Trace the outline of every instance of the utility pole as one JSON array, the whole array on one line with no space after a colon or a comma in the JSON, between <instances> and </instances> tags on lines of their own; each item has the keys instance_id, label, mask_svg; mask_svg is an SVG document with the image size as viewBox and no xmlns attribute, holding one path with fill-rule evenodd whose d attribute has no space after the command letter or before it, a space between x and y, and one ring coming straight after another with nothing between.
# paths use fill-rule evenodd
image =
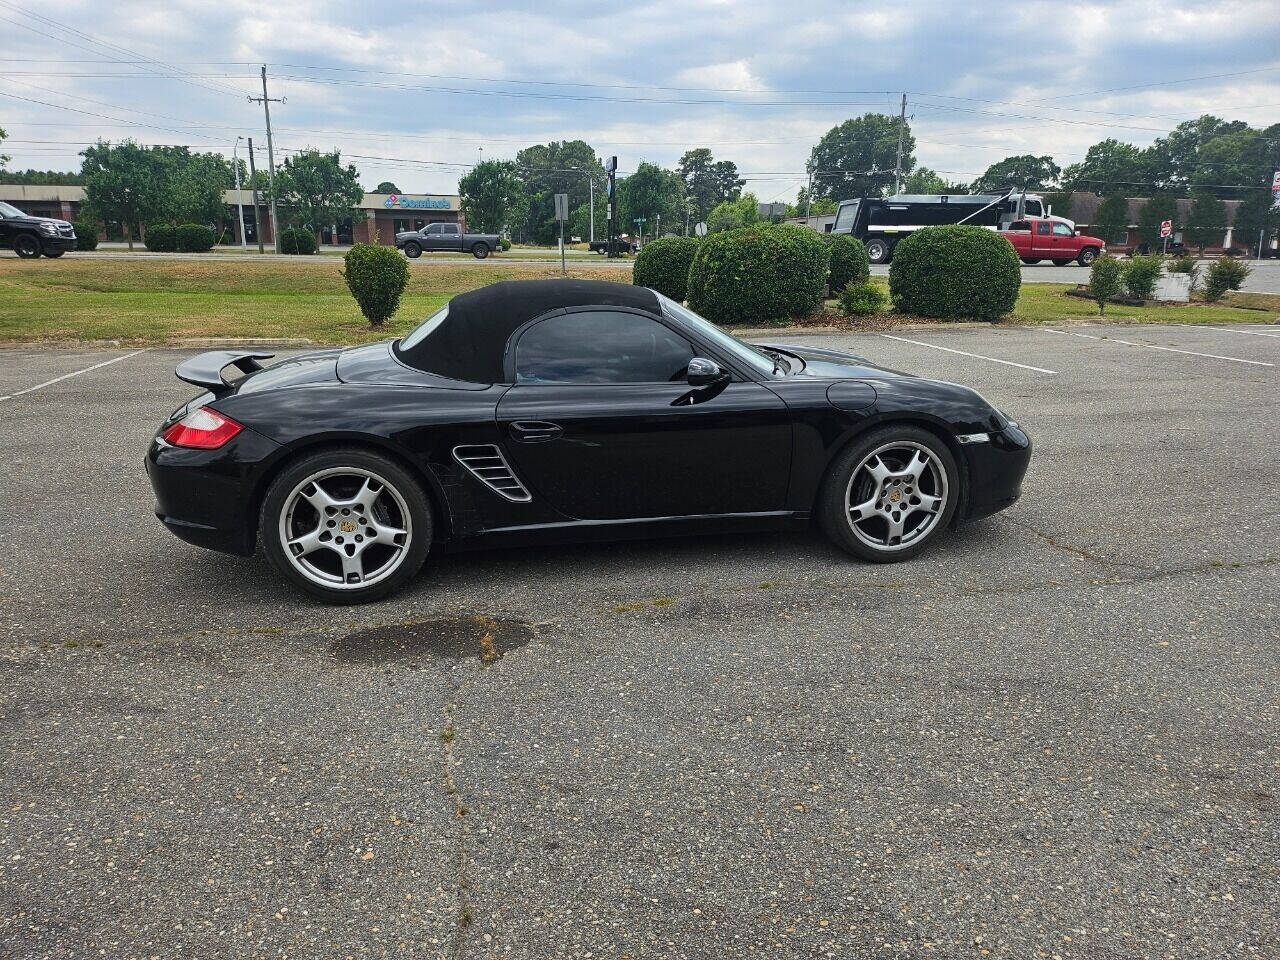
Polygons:
<instances>
[{"instance_id":1,"label":"utility pole","mask_svg":"<svg viewBox=\"0 0 1280 960\"><path fill-rule=\"evenodd\" d=\"M245 225L242 199L241 194L241 180L237 154L239 141L245 137L238 136L233 147L233 165L235 176L235 185L237 196L237 203L240 234L240 244L242 251L248 248L245 233Z\"/></svg>"},{"instance_id":2,"label":"utility pole","mask_svg":"<svg viewBox=\"0 0 1280 960\"><path fill-rule=\"evenodd\" d=\"M806 226L812 227L811 220L812 197L813 183L813 170L809 169L808 183L806 191L806 210L805 214L806 222Z\"/></svg>"},{"instance_id":3,"label":"utility pole","mask_svg":"<svg viewBox=\"0 0 1280 960\"><path fill-rule=\"evenodd\" d=\"M593 171L589 170L587 172L589 187L589 242L594 242L594 184Z\"/></svg>"},{"instance_id":4,"label":"utility pole","mask_svg":"<svg viewBox=\"0 0 1280 960\"><path fill-rule=\"evenodd\" d=\"M270 202L274 252L279 253L279 237L276 194L274 183L274 165L273 146L269 106L270 102L285 103L285 98L272 98L268 97L266 69L264 64L261 68L261 75L263 94L261 98L251 97L247 98L253 102L261 102L264 108L268 148Z\"/></svg>"},{"instance_id":5,"label":"utility pole","mask_svg":"<svg viewBox=\"0 0 1280 960\"><path fill-rule=\"evenodd\" d=\"M901 106L895 175L895 193L899 195L902 191L902 167L905 125L905 113L907 101L907 95L903 93L901 101Z\"/></svg>"},{"instance_id":6,"label":"utility pole","mask_svg":"<svg viewBox=\"0 0 1280 960\"><path fill-rule=\"evenodd\" d=\"M259 192L256 186L256 170L252 137L248 141L248 147L250 178L250 186L252 191L255 223L255 231L260 255L264 252L262 228L263 220L259 200Z\"/></svg>"}]
</instances>

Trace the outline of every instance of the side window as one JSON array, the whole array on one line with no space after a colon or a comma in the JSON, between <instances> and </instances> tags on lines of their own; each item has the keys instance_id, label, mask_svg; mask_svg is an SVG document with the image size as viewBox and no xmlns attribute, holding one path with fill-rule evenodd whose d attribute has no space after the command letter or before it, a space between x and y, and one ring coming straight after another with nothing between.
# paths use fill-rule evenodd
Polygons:
<instances>
[{"instance_id":1,"label":"side window","mask_svg":"<svg viewBox=\"0 0 1280 960\"><path fill-rule=\"evenodd\" d=\"M1043 215L1041 201L1037 200L1025 200L1025 215L1038 217Z\"/></svg>"},{"instance_id":2,"label":"side window","mask_svg":"<svg viewBox=\"0 0 1280 960\"><path fill-rule=\"evenodd\" d=\"M442 224L442 233L447 236L456 236L460 234L459 226L456 224Z\"/></svg>"},{"instance_id":3,"label":"side window","mask_svg":"<svg viewBox=\"0 0 1280 960\"><path fill-rule=\"evenodd\" d=\"M636 314L600 310L549 317L526 329L515 346L516 383L603 384L674 382L683 380L694 353L690 344L663 324Z\"/></svg>"},{"instance_id":4,"label":"side window","mask_svg":"<svg viewBox=\"0 0 1280 960\"><path fill-rule=\"evenodd\" d=\"M438 236L442 234L442 225L437 223L432 223L426 229L426 235L431 236Z\"/></svg>"},{"instance_id":5,"label":"side window","mask_svg":"<svg viewBox=\"0 0 1280 960\"><path fill-rule=\"evenodd\" d=\"M1039 236L1050 236L1052 224L1048 222L1040 222L1036 224L1036 234Z\"/></svg>"},{"instance_id":6,"label":"side window","mask_svg":"<svg viewBox=\"0 0 1280 960\"><path fill-rule=\"evenodd\" d=\"M1053 233L1057 236L1064 236L1068 237L1073 236L1073 232L1067 225L1060 223L1055 223L1053 226Z\"/></svg>"},{"instance_id":7,"label":"side window","mask_svg":"<svg viewBox=\"0 0 1280 960\"><path fill-rule=\"evenodd\" d=\"M1008 229L1011 232L1016 232L1031 233L1031 224L1027 221L1024 220L1011 223Z\"/></svg>"}]
</instances>

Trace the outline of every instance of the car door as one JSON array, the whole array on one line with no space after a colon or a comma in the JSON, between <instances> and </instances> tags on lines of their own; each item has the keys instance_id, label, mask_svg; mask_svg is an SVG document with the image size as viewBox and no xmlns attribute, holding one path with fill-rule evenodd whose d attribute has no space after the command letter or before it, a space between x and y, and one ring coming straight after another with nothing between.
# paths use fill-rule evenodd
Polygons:
<instances>
[{"instance_id":1,"label":"car door","mask_svg":"<svg viewBox=\"0 0 1280 960\"><path fill-rule=\"evenodd\" d=\"M441 232L441 249L454 250L462 250L462 238L460 225L455 224L439 224Z\"/></svg>"},{"instance_id":2,"label":"car door","mask_svg":"<svg viewBox=\"0 0 1280 960\"><path fill-rule=\"evenodd\" d=\"M422 245L424 250L437 251L444 249L442 233L442 224L438 223L434 223L426 226L422 231L423 240Z\"/></svg>"},{"instance_id":3,"label":"car door","mask_svg":"<svg viewBox=\"0 0 1280 960\"><path fill-rule=\"evenodd\" d=\"M1054 222L1053 227L1053 240L1055 248L1054 255L1057 259L1073 258L1078 256L1080 245L1076 239L1073 230L1066 224Z\"/></svg>"},{"instance_id":4,"label":"car door","mask_svg":"<svg viewBox=\"0 0 1280 960\"><path fill-rule=\"evenodd\" d=\"M498 427L506 452L527 484L561 513L585 521L778 511L784 508L790 472L791 418L781 399L764 385L732 373L712 386L692 388L685 379L689 361L698 353L686 337L646 313L602 307L559 311L517 330L507 354L507 377L514 382L497 406Z\"/></svg>"},{"instance_id":5,"label":"car door","mask_svg":"<svg viewBox=\"0 0 1280 960\"><path fill-rule=\"evenodd\" d=\"M1034 222L1032 257L1047 258L1054 256L1055 247L1052 232L1052 222L1043 220Z\"/></svg>"}]
</instances>

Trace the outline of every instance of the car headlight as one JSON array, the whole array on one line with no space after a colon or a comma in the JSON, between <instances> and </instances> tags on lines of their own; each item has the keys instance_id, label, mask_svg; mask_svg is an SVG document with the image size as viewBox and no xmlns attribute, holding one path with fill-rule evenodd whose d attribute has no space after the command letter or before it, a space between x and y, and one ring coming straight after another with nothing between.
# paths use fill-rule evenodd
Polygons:
<instances>
[{"instance_id":1,"label":"car headlight","mask_svg":"<svg viewBox=\"0 0 1280 960\"><path fill-rule=\"evenodd\" d=\"M58 231L56 225L52 223L41 223L39 226L39 231L47 235L56 235Z\"/></svg>"}]
</instances>

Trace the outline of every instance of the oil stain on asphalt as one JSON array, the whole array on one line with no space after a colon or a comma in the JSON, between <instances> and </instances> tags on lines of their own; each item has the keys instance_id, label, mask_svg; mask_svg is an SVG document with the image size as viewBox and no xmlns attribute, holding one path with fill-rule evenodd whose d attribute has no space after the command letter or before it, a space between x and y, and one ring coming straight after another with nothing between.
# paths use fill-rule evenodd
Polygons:
<instances>
[{"instance_id":1,"label":"oil stain on asphalt","mask_svg":"<svg viewBox=\"0 0 1280 960\"><path fill-rule=\"evenodd\" d=\"M528 644L534 635L533 626L520 620L491 618L484 616L459 616L398 624L365 629L345 635L332 643L331 654L340 663L361 665L408 664L428 658L459 660L474 658L487 665L495 662L510 651Z\"/></svg>"}]
</instances>

